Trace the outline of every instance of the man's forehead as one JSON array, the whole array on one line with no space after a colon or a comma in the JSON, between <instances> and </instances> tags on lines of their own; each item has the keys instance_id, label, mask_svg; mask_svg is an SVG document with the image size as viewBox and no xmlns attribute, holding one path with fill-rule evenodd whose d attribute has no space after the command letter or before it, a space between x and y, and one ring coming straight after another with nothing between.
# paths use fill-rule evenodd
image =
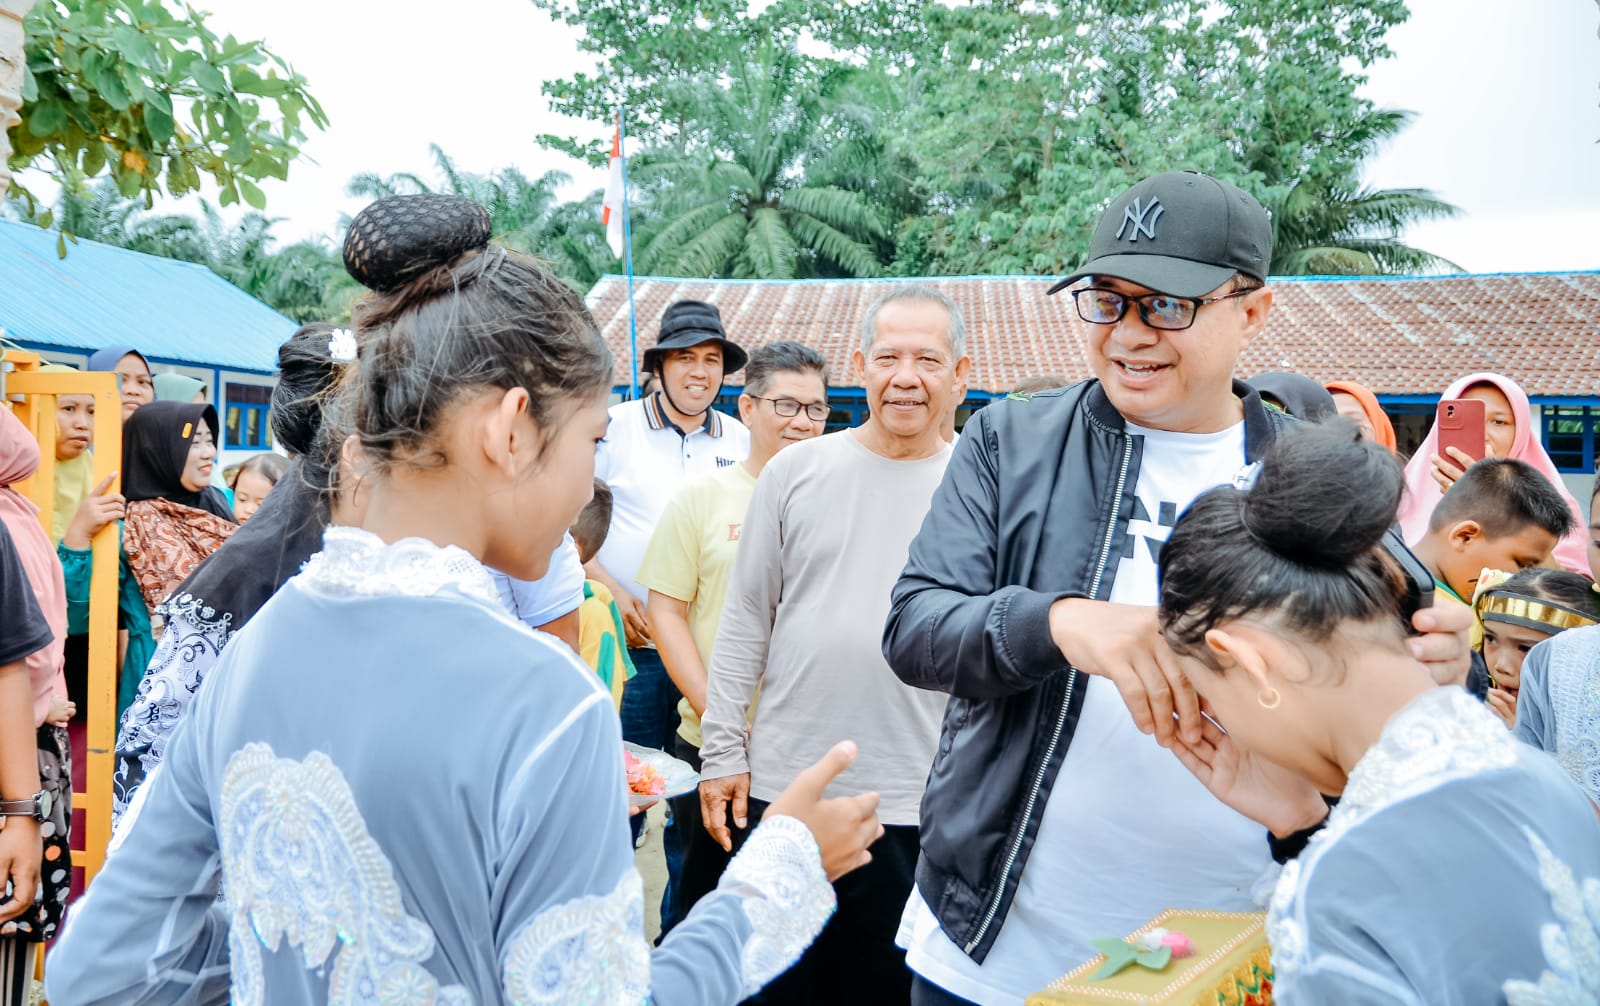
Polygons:
<instances>
[{"instance_id":1,"label":"man's forehead","mask_svg":"<svg viewBox=\"0 0 1600 1006\"><path fill-rule=\"evenodd\" d=\"M678 347L667 351L675 354L692 353L708 351L721 355L722 349L720 341L714 337L705 341L688 346Z\"/></svg>"}]
</instances>

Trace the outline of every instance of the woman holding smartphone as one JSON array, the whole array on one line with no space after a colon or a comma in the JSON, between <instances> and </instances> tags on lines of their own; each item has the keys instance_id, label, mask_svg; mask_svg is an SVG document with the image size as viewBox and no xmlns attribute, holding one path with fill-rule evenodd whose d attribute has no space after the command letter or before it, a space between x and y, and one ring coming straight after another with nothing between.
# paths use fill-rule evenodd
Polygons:
<instances>
[{"instance_id":1,"label":"woman holding smartphone","mask_svg":"<svg viewBox=\"0 0 1600 1006\"><path fill-rule=\"evenodd\" d=\"M1544 474L1561 493L1579 519L1577 529L1559 542L1553 554L1559 566L1588 576L1586 515L1566 488L1557 469L1541 443L1534 424L1527 395L1515 382L1500 374L1482 372L1465 376L1452 384L1441 397L1441 406L1457 400L1482 402L1483 414L1482 446L1475 452L1457 445L1441 445L1441 427L1437 421L1405 468L1406 487L1398 516L1406 543L1413 544L1426 532L1431 515L1442 496L1473 462L1487 457L1512 458L1530 464Z\"/></svg>"}]
</instances>

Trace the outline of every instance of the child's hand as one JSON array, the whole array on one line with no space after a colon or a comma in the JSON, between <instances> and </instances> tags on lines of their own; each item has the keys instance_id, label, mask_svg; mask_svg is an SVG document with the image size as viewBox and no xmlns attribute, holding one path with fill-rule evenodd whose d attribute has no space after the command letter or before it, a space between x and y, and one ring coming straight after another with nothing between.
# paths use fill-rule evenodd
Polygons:
<instances>
[{"instance_id":1,"label":"child's hand","mask_svg":"<svg viewBox=\"0 0 1600 1006\"><path fill-rule=\"evenodd\" d=\"M75 716L77 708L75 702L60 696L52 695L49 707L45 719L46 723L57 726L66 726L71 719Z\"/></svg>"},{"instance_id":2,"label":"child's hand","mask_svg":"<svg viewBox=\"0 0 1600 1006\"><path fill-rule=\"evenodd\" d=\"M1487 694L1487 705L1504 720L1508 729L1514 729L1516 721L1517 698L1515 694L1502 688L1495 687L1490 689Z\"/></svg>"}]
</instances>

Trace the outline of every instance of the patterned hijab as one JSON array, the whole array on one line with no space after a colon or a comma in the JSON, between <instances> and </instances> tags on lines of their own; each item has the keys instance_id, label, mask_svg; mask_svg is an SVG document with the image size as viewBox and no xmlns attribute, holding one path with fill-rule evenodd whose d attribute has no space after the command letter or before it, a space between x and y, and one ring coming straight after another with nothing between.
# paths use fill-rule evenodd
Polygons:
<instances>
[{"instance_id":1,"label":"patterned hijab","mask_svg":"<svg viewBox=\"0 0 1600 1006\"><path fill-rule=\"evenodd\" d=\"M124 425L123 494L128 501L123 540L125 554L147 604L152 611L208 556L217 550L238 527L221 492L210 485L197 492L182 486L181 478L193 437L202 422L216 435L217 417L211 405L156 401L137 410Z\"/></svg>"}]
</instances>

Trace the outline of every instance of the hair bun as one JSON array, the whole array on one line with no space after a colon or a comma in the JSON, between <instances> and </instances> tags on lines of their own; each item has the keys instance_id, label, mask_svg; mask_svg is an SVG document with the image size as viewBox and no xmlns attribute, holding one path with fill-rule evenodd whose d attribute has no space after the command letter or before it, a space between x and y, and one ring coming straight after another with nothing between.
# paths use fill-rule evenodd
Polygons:
<instances>
[{"instance_id":1,"label":"hair bun","mask_svg":"<svg viewBox=\"0 0 1600 1006\"><path fill-rule=\"evenodd\" d=\"M383 294L426 272L451 262L463 253L487 247L492 233L489 213L481 204L467 198L441 194L417 194L386 197L367 206L354 218L343 245L343 260L348 273L366 288Z\"/></svg>"},{"instance_id":2,"label":"hair bun","mask_svg":"<svg viewBox=\"0 0 1600 1006\"><path fill-rule=\"evenodd\" d=\"M1351 422L1336 419L1283 432L1266 452L1256 484L1242 496L1241 518L1248 533L1263 546L1292 561L1313 566L1343 567L1375 547L1395 521L1404 486L1402 469L1388 451L1364 439Z\"/></svg>"}]
</instances>

